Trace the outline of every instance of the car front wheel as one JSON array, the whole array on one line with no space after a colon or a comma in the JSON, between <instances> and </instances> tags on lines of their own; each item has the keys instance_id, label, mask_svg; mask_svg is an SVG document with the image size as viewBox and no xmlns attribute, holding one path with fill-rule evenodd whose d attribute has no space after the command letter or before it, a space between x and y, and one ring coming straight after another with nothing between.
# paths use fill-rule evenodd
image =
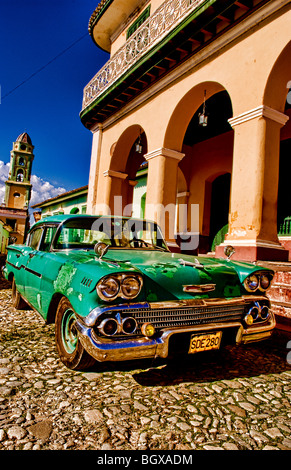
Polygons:
<instances>
[{"instance_id":1,"label":"car front wheel","mask_svg":"<svg viewBox=\"0 0 291 470\"><path fill-rule=\"evenodd\" d=\"M83 370L87 369L95 364L95 360L89 355L80 342L76 328L74 323L76 318L75 313L71 304L67 298L63 297L60 302L57 309L55 323L55 332L56 346L61 360L66 367L75 370Z\"/></svg>"}]
</instances>

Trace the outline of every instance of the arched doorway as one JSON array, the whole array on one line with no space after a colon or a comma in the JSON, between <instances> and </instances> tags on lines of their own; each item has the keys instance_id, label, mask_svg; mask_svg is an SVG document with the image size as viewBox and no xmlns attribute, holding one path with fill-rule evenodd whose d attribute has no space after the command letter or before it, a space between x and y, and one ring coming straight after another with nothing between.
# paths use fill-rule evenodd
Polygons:
<instances>
[{"instance_id":1,"label":"arched doorway","mask_svg":"<svg viewBox=\"0 0 291 470\"><path fill-rule=\"evenodd\" d=\"M111 159L109 169L104 175L107 179L106 191L105 198L112 214L119 215L131 216L133 212L133 191L136 184L136 175L142 164L145 162L144 155L147 151L147 141L145 133L141 126L137 125L133 125L126 129L121 135L116 143L112 146Z\"/></svg>"},{"instance_id":2,"label":"arched doorway","mask_svg":"<svg viewBox=\"0 0 291 470\"><path fill-rule=\"evenodd\" d=\"M180 166L188 176L188 189L189 193L188 202L189 207L188 214L190 213L191 205L199 204L199 240L198 253L206 253L212 250L213 240L217 235L228 223L230 189L233 153L233 131L228 121L232 116L232 106L230 98L225 89L214 94L205 101L205 109L203 104L197 109L189 123L184 137L182 150L185 154L185 158L180 162ZM205 111L207 115L207 126L200 126L198 117Z\"/></svg>"},{"instance_id":3,"label":"arched doorway","mask_svg":"<svg viewBox=\"0 0 291 470\"><path fill-rule=\"evenodd\" d=\"M290 190L289 186L290 182L290 166L291 144L291 81L287 83L289 92L287 96L284 113L289 116L289 120L285 126L281 129L280 140L280 150L279 173L278 197L277 218L277 224L279 240L282 245L289 251L289 261L291 258L291 205Z\"/></svg>"}]
</instances>

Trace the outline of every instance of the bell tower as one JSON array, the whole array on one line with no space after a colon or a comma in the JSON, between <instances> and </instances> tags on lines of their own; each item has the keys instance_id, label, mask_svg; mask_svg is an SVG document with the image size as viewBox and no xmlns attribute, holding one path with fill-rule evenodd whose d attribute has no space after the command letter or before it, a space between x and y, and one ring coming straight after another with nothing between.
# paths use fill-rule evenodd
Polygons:
<instances>
[{"instance_id":1,"label":"bell tower","mask_svg":"<svg viewBox=\"0 0 291 470\"><path fill-rule=\"evenodd\" d=\"M31 188L32 186L30 182L31 175L32 163L34 158L32 140L26 132L19 135L19 136L13 144L13 148L11 152L10 165L10 169L8 179L5 183L5 206L14 209L28 209L28 207L31 195Z\"/></svg>"},{"instance_id":2,"label":"bell tower","mask_svg":"<svg viewBox=\"0 0 291 470\"><path fill-rule=\"evenodd\" d=\"M10 169L8 179L5 183L5 200L3 204L0 204L0 219L5 225L9 227L9 237L8 244L15 243L22 244L25 239L26 234L29 227L29 203L31 195L31 175L32 163L34 158L32 140L26 132L19 135L13 145L12 151L10 153Z\"/></svg>"}]
</instances>

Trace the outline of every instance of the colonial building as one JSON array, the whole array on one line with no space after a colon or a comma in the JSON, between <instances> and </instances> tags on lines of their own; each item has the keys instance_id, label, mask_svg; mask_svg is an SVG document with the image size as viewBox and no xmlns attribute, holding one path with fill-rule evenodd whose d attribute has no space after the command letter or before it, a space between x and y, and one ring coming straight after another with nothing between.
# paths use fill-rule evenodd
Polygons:
<instances>
[{"instance_id":1,"label":"colonial building","mask_svg":"<svg viewBox=\"0 0 291 470\"><path fill-rule=\"evenodd\" d=\"M0 207L0 219L6 226L10 227L10 242L22 243L28 228L29 220L28 208L31 195L31 174L32 164L34 157L33 151L34 147L30 137L26 132L20 134L13 144L13 148L11 152L10 167L8 179L5 183L5 201Z\"/></svg>"},{"instance_id":2,"label":"colonial building","mask_svg":"<svg viewBox=\"0 0 291 470\"><path fill-rule=\"evenodd\" d=\"M0 266L1 264L1 254L6 254L6 249L9 242L10 234L10 233L12 230L12 228L4 223L0 218Z\"/></svg>"},{"instance_id":3,"label":"colonial building","mask_svg":"<svg viewBox=\"0 0 291 470\"><path fill-rule=\"evenodd\" d=\"M82 214L86 213L87 202L87 198L88 186L84 186L61 194L60 195L46 200L32 206L32 209L36 209L34 216L36 220L58 214Z\"/></svg>"},{"instance_id":4,"label":"colonial building","mask_svg":"<svg viewBox=\"0 0 291 470\"><path fill-rule=\"evenodd\" d=\"M287 260L291 210L288 183L288 167L291 151L291 96L288 92L291 86L291 15L290 0L101 0L89 21L89 32L96 45L110 54L109 60L96 74L84 89L81 122L93 133L93 138L88 193L87 213L130 213L137 171L143 162L148 162L148 169L145 205L145 216L156 220L163 225L167 239L173 246L189 236L189 241L199 233L198 247L189 242L189 249L204 253L209 251L221 233L221 243L216 246L216 255L221 256L225 244L232 244L236 251L232 259L257 260ZM278 232L283 236L280 244Z\"/></svg>"}]
</instances>

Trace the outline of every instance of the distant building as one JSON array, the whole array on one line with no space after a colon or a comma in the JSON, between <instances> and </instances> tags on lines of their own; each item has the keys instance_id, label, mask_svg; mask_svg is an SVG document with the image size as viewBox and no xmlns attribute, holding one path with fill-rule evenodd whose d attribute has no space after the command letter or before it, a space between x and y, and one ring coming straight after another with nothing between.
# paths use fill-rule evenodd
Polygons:
<instances>
[{"instance_id":1,"label":"distant building","mask_svg":"<svg viewBox=\"0 0 291 470\"><path fill-rule=\"evenodd\" d=\"M12 229L11 227L7 225L0 219L0 254L4 254L6 253L6 249L9 242L10 232L11 234Z\"/></svg>"},{"instance_id":2,"label":"distant building","mask_svg":"<svg viewBox=\"0 0 291 470\"><path fill-rule=\"evenodd\" d=\"M5 183L5 198L4 202L0 207L0 219L5 226L9 227L9 243L23 243L29 224L29 217L28 208L31 195L31 175L32 163L34 158L32 141L28 134L25 132L20 134L13 144L13 148L11 152L10 165L10 169L8 179Z\"/></svg>"},{"instance_id":3,"label":"distant building","mask_svg":"<svg viewBox=\"0 0 291 470\"><path fill-rule=\"evenodd\" d=\"M89 32L95 44L109 53L108 60L84 88L81 122L93 133L87 209L88 213L113 212L115 198L122 197L118 216L133 203L136 173L144 161L148 163L147 184L143 191L145 198L145 216L160 222L164 216L164 208L176 206L175 217L168 220L165 232L166 240L174 245L179 239L179 232L191 235L196 228L199 235L198 253L207 253L213 246L213 242L221 240L216 249L216 256L222 256L225 244L233 245L236 251L232 259L288 261L288 241L291 235L290 221L291 213L289 182L290 173L289 166L291 150L291 13L290 0L101 0L89 20ZM192 208L200 207L193 229ZM176 214L182 214L182 229L176 226Z\"/></svg>"},{"instance_id":4,"label":"distant building","mask_svg":"<svg viewBox=\"0 0 291 470\"><path fill-rule=\"evenodd\" d=\"M87 203L87 198L88 186L84 186L68 192L62 193L61 195L51 198L39 203L32 206L32 209L37 209L39 210L34 212L34 216L35 220L36 220L58 214L82 214L86 213Z\"/></svg>"}]
</instances>

